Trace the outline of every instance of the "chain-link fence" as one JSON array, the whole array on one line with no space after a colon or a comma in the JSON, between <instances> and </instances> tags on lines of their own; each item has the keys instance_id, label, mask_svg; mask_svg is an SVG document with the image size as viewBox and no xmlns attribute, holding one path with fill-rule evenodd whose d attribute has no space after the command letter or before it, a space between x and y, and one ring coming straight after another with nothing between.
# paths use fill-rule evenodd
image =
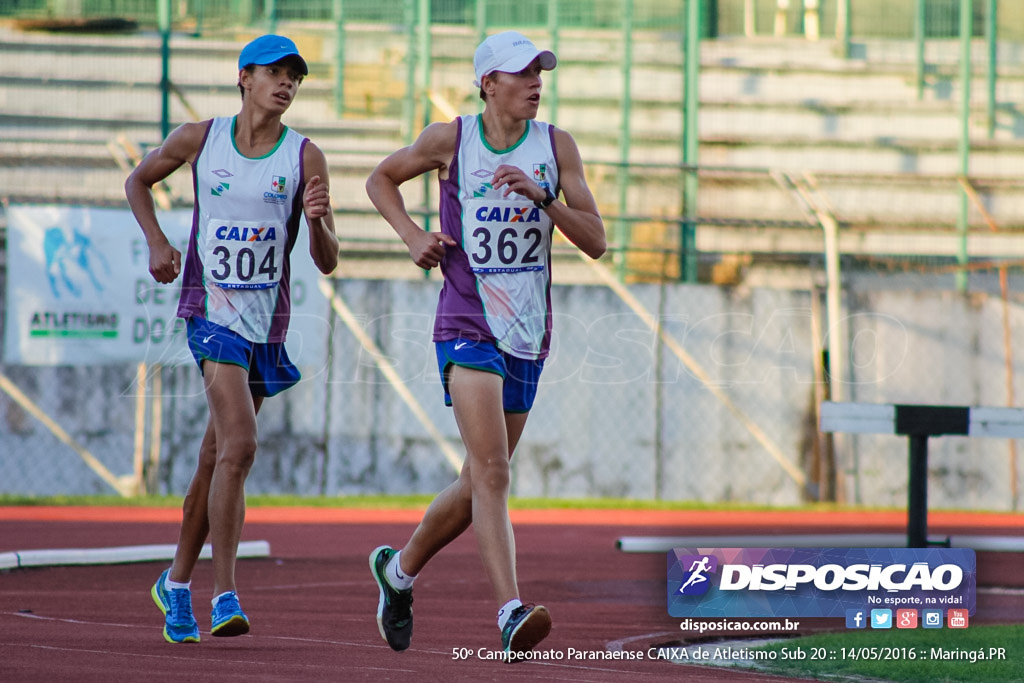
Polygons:
<instances>
[{"instance_id":1,"label":"chain-link fence","mask_svg":"<svg viewBox=\"0 0 1024 683\"><path fill-rule=\"evenodd\" d=\"M769 288L740 289L677 284L629 286L626 298L612 289L572 284L554 289L555 346L545 370L537 405L515 458L513 494L528 496L603 497L792 505L808 500L829 499L868 505L900 505L905 496L905 442L899 437L859 437L832 452L817 432L816 407L827 391L821 354L831 335L818 292ZM298 354L305 378L298 387L267 402L260 416L261 450L248 485L251 492L317 495L431 492L453 479L461 452L452 412L443 406L429 335L437 289L433 282L390 280L336 280L333 291L373 344L365 347L340 316L332 316L330 355ZM188 483L207 419L200 376L193 366L145 365L46 367L3 365L0 404L3 446L0 470L4 493L83 494L142 491L181 493ZM950 292L850 288L846 305L846 338L849 344L848 399L871 402L1002 405L1008 383L1019 393L1020 354L1006 362L1000 297L981 293L966 299ZM1018 464L1004 441L947 438L932 443L933 506L1010 510L1020 502ZM1019 297L1012 298L1008 323L1014 333L1024 324ZM391 372L386 374L372 348L387 358Z\"/></svg>"},{"instance_id":2,"label":"chain-link fence","mask_svg":"<svg viewBox=\"0 0 1024 683\"><path fill-rule=\"evenodd\" d=\"M964 137L955 41L960 2L926 2L925 88L922 93L914 60L917 2L856 2L851 8L852 57L836 48L841 2L818 2L819 41L808 36L808 2L722 0L703 3L697 166L684 164L686 4L627 0L528 3L462 2L171 2L168 78L163 81L157 2L0 2L0 49L6 72L0 79L0 195L11 203L123 208L123 177L170 125L238 111L235 62L240 46L259 32L274 30L293 36L312 69L285 121L325 149L344 259L334 286L430 419L424 422L334 308L323 309L330 361L314 358L301 388L267 404L261 423L264 448L251 482L253 490L331 494L373 491L431 491L452 475L452 452L459 448L450 413L439 405L427 339L438 281L422 277L364 195L364 178L383 155L406 143L428 122L479 110L470 67L473 47L483 34L514 26L559 54L559 68L546 76L542 116L574 133L609 231L611 251L598 271L557 243L555 268L558 347L547 368L540 402L516 460L516 494L726 500L787 504L816 498L899 505L905 475L901 440L850 438L833 452L817 433L814 409L828 388L825 356L837 315L849 358L843 375L849 400L1012 405L1018 356L1013 343L1020 303L1023 127L1014 104L1024 93L1012 2L975 2L974 35L983 36L990 6L999 12L994 111L986 105L985 59L978 60ZM2 364L0 479L14 491L45 493L183 489L206 418L195 369L148 360L139 391L139 366L53 367ZM1016 457L1003 442L950 441L933 445L938 505L1015 508L1020 502ZM835 223L845 294L842 312L822 311L827 262L825 227ZM191 205L191 181L184 171L171 177L157 199L170 209ZM436 225L431 183L409 185L409 206ZM679 284L687 257L696 257L696 284ZM686 176L697 177L698 194L687 196ZM430 31L422 32L423 8L429 8Z\"/></svg>"}]
</instances>

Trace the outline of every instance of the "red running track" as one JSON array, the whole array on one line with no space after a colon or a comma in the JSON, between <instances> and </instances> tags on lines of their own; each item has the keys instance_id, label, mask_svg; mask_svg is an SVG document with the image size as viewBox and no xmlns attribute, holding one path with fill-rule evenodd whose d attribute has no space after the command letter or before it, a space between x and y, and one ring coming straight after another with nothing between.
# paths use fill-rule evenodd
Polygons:
<instances>
[{"instance_id":1,"label":"red running track","mask_svg":"<svg viewBox=\"0 0 1024 683\"><path fill-rule=\"evenodd\" d=\"M416 510L344 510L309 508L250 509L243 540L268 540L272 558L240 561L237 573L241 600L254 625L249 636L218 640L208 636L211 564L201 561L193 581L196 611L204 637L198 645L172 645L162 641L162 617L148 595L163 563L14 570L0 574L0 681L233 681L503 681L630 682L792 681L756 673L657 661L567 660L508 664L477 657L500 649L494 602L470 531L435 558L416 583L414 646L405 653L393 653L380 638L374 618L378 595L367 566L367 553L381 543L401 545L422 513ZM617 648L646 651L651 645L678 644L687 636L665 610L665 555L619 553L614 542L622 536L781 533L836 531L900 533L905 527L904 514L853 512L679 512L555 510L514 512L520 586L524 600L547 604L556 623L542 650L595 653ZM0 552L44 548L86 548L175 542L180 511L161 508L19 508L0 508ZM934 534L1024 535L1022 515L931 514L930 529ZM980 592L974 623L1014 622L1024 616L1024 601L1019 590ZM980 585L1021 587L1020 554L978 553ZM801 620L801 632L844 629L841 620ZM475 653L468 660L454 661L453 648L465 648Z\"/></svg>"}]
</instances>

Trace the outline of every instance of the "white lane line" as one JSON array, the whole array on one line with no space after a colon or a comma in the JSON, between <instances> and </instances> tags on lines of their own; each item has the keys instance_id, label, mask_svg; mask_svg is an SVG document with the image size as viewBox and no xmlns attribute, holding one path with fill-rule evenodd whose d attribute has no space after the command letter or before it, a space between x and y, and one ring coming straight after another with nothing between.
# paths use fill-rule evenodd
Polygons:
<instances>
[{"instance_id":1,"label":"white lane line","mask_svg":"<svg viewBox=\"0 0 1024 683\"><path fill-rule=\"evenodd\" d=\"M606 644L606 648L613 651L620 651L624 650L626 645L637 642L650 641L654 639L671 638L677 641L681 639L681 631L667 631L629 637L611 641Z\"/></svg>"},{"instance_id":2,"label":"white lane line","mask_svg":"<svg viewBox=\"0 0 1024 683\"><path fill-rule=\"evenodd\" d=\"M263 640L276 640L290 642L329 645L378 650L391 650L386 644L374 644L295 636L265 635L256 635L251 634L241 637ZM0 616L11 616L86 626L102 626L138 630L142 628L156 630L160 627L89 621L24 613L2 612ZM0 646L31 647L61 651L127 656L144 656L160 658L196 660L201 657L183 657L175 655L145 654L72 648L32 644L6 643L0 641ZM623 673L623 669L535 660L523 660L517 663L518 667L528 663L559 669L586 671L597 673ZM450 651L416 648L410 648L409 652L417 652L422 654L443 656L449 659L453 656ZM391 667L381 670L414 673L422 673L418 671L396 669ZM631 676L656 675L652 672L644 672L630 671ZM205 661L223 662L228 660L217 658L201 658ZM243 664L250 664L250 660L244 660ZM370 670L376 670L369 667L360 667ZM607 649L614 649L610 643ZM624 665L628 660L621 660ZM642 636L631 640L650 636ZM559 651L565 653L566 648Z\"/></svg>"}]
</instances>

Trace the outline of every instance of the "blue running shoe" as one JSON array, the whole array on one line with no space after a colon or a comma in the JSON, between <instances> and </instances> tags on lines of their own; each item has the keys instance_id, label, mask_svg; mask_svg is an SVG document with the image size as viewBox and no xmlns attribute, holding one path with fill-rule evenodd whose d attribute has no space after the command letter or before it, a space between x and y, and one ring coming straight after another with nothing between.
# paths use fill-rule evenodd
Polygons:
<instances>
[{"instance_id":1,"label":"blue running shoe","mask_svg":"<svg viewBox=\"0 0 1024 683\"><path fill-rule=\"evenodd\" d=\"M513 610L509 619L502 630L501 637L504 652L523 652L531 650L550 633L552 622L549 612L546 607L529 604L518 607Z\"/></svg>"},{"instance_id":2,"label":"blue running shoe","mask_svg":"<svg viewBox=\"0 0 1024 683\"><path fill-rule=\"evenodd\" d=\"M167 641L173 643L183 643L200 642L200 637L198 626L193 614L191 600L191 594L189 589L176 589L168 591L165 586L165 581L169 573L168 568L161 575L151 590L151 596L165 616L165 622L163 634Z\"/></svg>"},{"instance_id":3,"label":"blue running shoe","mask_svg":"<svg viewBox=\"0 0 1024 683\"><path fill-rule=\"evenodd\" d=\"M220 597L212 611L212 618L211 635L219 637L229 637L242 635L248 633L250 629L249 619L240 606L237 595L234 591L230 591Z\"/></svg>"},{"instance_id":4,"label":"blue running shoe","mask_svg":"<svg viewBox=\"0 0 1024 683\"><path fill-rule=\"evenodd\" d=\"M380 546L369 555L369 565L380 592L377 614L377 620L379 631L390 647L395 651L404 651L410 646L412 631L412 589L397 590L388 583L384 573L385 566L397 552L388 546Z\"/></svg>"}]
</instances>

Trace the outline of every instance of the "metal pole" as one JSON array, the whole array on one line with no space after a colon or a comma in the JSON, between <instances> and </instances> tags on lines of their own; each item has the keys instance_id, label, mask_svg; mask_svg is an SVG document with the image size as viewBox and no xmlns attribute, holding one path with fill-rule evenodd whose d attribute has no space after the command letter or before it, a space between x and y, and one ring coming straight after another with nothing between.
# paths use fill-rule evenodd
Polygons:
<instances>
[{"instance_id":1,"label":"metal pole","mask_svg":"<svg viewBox=\"0 0 1024 683\"><path fill-rule=\"evenodd\" d=\"M959 153L959 162L960 174L965 177L969 176L970 144L970 109L972 68L971 45L973 27L972 0L960 0L960 70L961 94ZM960 204L958 216L958 232L959 240L957 258L959 264L964 265L968 262L967 241L969 199L966 192L961 187L960 194ZM957 291L965 292L967 288L968 278L966 270L959 270L955 277Z\"/></svg>"},{"instance_id":2,"label":"metal pole","mask_svg":"<svg viewBox=\"0 0 1024 683\"><path fill-rule=\"evenodd\" d=\"M267 28L269 34L277 34L277 11L276 0L265 0L265 12L267 16Z\"/></svg>"},{"instance_id":3,"label":"metal pole","mask_svg":"<svg viewBox=\"0 0 1024 683\"><path fill-rule=\"evenodd\" d=\"M420 46L419 55L421 71L420 85L421 89L420 98L422 105L422 128L428 127L431 120L431 106L429 95L431 84L432 58L432 46L430 0L419 0L419 12ZM423 229L429 232L430 228L431 213L429 209L430 203L432 174L423 174L423 198L424 202ZM425 278L429 278L429 269L423 273Z\"/></svg>"},{"instance_id":4,"label":"metal pole","mask_svg":"<svg viewBox=\"0 0 1024 683\"><path fill-rule=\"evenodd\" d=\"M241 25L246 26L251 26L254 12L253 5L253 0L233 0L233 10L232 15L237 18Z\"/></svg>"},{"instance_id":5,"label":"metal pole","mask_svg":"<svg viewBox=\"0 0 1024 683\"><path fill-rule=\"evenodd\" d=\"M162 365L157 363L152 366L151 372L152 380L150 395L150 443L148 464L145 469L146 475L143 482L144 490L151 495L157 492L158 480L157 478L161 456L163 427L162 372Z\"/></svg>"},{"instance_id":6,"label":"metal pole","mask_svg":"<svg viewBox=\"0 0 1024 683\"><path fill-rule=\"evenodd\" d=\"M169 73L170 69L170 49L169 45L171 26L171 11L170 0L158 0L158 24L161 40L161 78L160 82L161 98L161 139L165 139L170 134L170 92L171 86Z\"/></svg>"},{"instance_id":7,"label":"metal pole","mask_svg":"<svg viewBox=\"0 0 1024 683\"><path fill-rule=\"evenodd\" d=\"M907 547L912 548L922 548L927 547L927 454L928 435L911 434L909 440L908 522L908 534Z\"/></svg>"},{"instance_id":8,"label":"metal pole","mask_svg":"<svg viewBox=\"0 0 1024 683\"><path fill-rule=\"evenodd\" d=\"M829 374L830 400L842 402L846 399L845 374L846 357L844 319L842 309L842 291L841 264L839 248L839 225L835 218L821 212L818 217L823 229L825 250L826 279L827 285L826 295L829 330Z\"/></svg>"},{"instance_id":9,"label":"metal pole","mask_svg":"<svg viewBox=\"0 0 1024 683\"><path fill-rule=\"evenodd\" d=\"M406 78L405 91L403 99L403 116L405 145L411 145L415 137L416 91L416 17L417 9L416 0L405 0L404 13L406 32Z\"/></svg>"},{"instance_id":10,"label":"metal pole","mask_svg":"<svg viewBox=\"0 0 1024 683\"><path fill-rule=\"evenodd\" d=\"M845 59L849 59L851 52L851 21L850 0L837 0L836 36L840 43L841 56Z\"/></svg>"},{"instance_id":11,"label":"metal pole","mask_svg":"<svg viewBox=\"0 0 1024 683\"><path fill-rule=\"evenodd\" d=\"M683 282L697 282L696 227L698 184L696 167L699 161L699 134L698 130L699 110L699 85L701 9L702 0L688 0L685 32L684 63L684 102L682 163L690 168L684 169L683 190L683 212L684 220L681 227L680 244L680 277Z\"/></svg>"},{"instance_id":12,"label":"metal pole","mask_svg":"<svg viewBox=\"0 0 1024 683\"><path fill-rule=\"evenodd\" d=\"M996 87L998 75L997 70L998 52L997 54L998 33L997 12L998 4L997 0L988 0L986 10L987 69L987 139L994 139L996 124Z\"/></svg>"},{"instance_id":13,"label":"metal pole","mask_svg":"<svg viewBox=\"0 0 1024 683\"><path fill-rule=\"evenodd\" d=\"M144 361L137 364L136 381L136 393L135 432L133 455L133 473L131 477L133 494L137 496L146 494L145 484L143 451L145 446L146 398L146 383L147 365Z\"/></svg>"},{"instance_id":14,"label":"metal pole","mask_svg":"<svg viewBox=\"0 0 1024 683\"><path fill-rule=\"evenodd\" d=\"M807 39L816 41L820 39L820 7L819 0L804 0L804 34Z\"/></svg>"},{"instance_id":15,"label":"metal pole","mask_svg":"<svg viewBox=\"0 0 1024 683\"><path fill-rule=\"evenodd\" d=\"M559 42L560 34L559 30L560 0L548 0L548 27L551 44L550 48L555 55L559 55ZM557 117L559 105L558 76L557 68L547 76L548 83L549 113L548 122L557 125Z\"/></svg>"},{"instance_id":16,"label":"metal pole","mask_svg":"<svg viewBox=\"0 0 1024 683\"><path fill-rule=\"evenodd\" d=\"M196 8L196 22L195 37L201 37L203 30L203 24L205 0L198 0Z\"/></svg>"},{"instance_id":17,"label":"metal pole","mask_svg":"<svg viewBox=\"0 0 1024 683\"><path fill-rule=\"evenodd\" d=\"M620 124L618 182L618 215L623 216L627 215L630 153L631 85L631 76L633 52L632 34L634 5L633 0L623 0L622 15L622 28L623 54L621 63L622 85L622 95L620 99ZM630 226L627 220L620 219L616 225L616 240L618 244L617 274L620 282L624 281L627 274L627 259L630 240Z\"/></svg>"},{"instance_id":18,"label":"metal pole","mask_svg":"<svg viewBox=\"0 0 1024 683\"><path fill-rule=\"evenodd\" d=\"M789 0L776 0L776 9L774 17L774 23L773 32L776 37L781 37L787 35L788 13L790 5Z\"/></svg>"},{"instance_id":19,"label":"metal pole","mask_svg":"<svg viewBox=\"0 0 1024 683\"><path fill-rule=\"evenodd\" d=\"M422 109L422 124L424 128L430 123L431 115L429 96L431 85L432 57L431 14L431 5L430 0L419 0L419 15L418 19L419 33L420 97Z\"/></svg>"},{"instance_id":20,"label":"metal pole","mask_svg":"<svg viewBox=\"0 0 1024 683\"><path fill-rule=\"evenodd\" d=\"M477 35L477 44L483 43L487 36L487 0L476 0L474 16L475 24L475 28ZM475 99L478 113L482 112L485 106L485 102L479 97Z\"/></svg>"},{"instance_id":21,"label":"metal pole","mask_svg":"<svg viewBox=\"0 0 1024 683\"><path fill-rule=\"evenodd\" d=\"M916 0L914 24L914 30L916 53L916 67L915 71L917 98L919 101L923 99L924 92L925 78L926 10L925 4L927 0Z\"/></svg>"},{"instance_id":22,"label":"metal pole","mask_svg":"<svg viewBox=\"0 0 1024 683\"><path fill-rule=\"evenodd\" d=\"M755 37L757 32L756 17L756 0L744 0L744 34L746 38Z\"/></svg>"},{"instance_id":23,"label":"metal pole","mask_svg":"<svg viewBox=\"0 0 1024 683\"><path fill-rule=\"evenodd\" d=\"M477 45L487 37L487 0L476 0L474 15L475 29L477 36Z\"/></svg>"},{"instance_id":24,"label":"metal pole","mask_svg":"<svg viewBox=\"0 0 1024 683\"><path fill-rule=\"evenodd\" d=\"M334 108L337 116L344 116L345 110L345 95L344 91L346 60L345 56L346 40L343 0L333 0L332 12L334 19L335 46L334 63Z\"/></svg>"}]
</instances>

